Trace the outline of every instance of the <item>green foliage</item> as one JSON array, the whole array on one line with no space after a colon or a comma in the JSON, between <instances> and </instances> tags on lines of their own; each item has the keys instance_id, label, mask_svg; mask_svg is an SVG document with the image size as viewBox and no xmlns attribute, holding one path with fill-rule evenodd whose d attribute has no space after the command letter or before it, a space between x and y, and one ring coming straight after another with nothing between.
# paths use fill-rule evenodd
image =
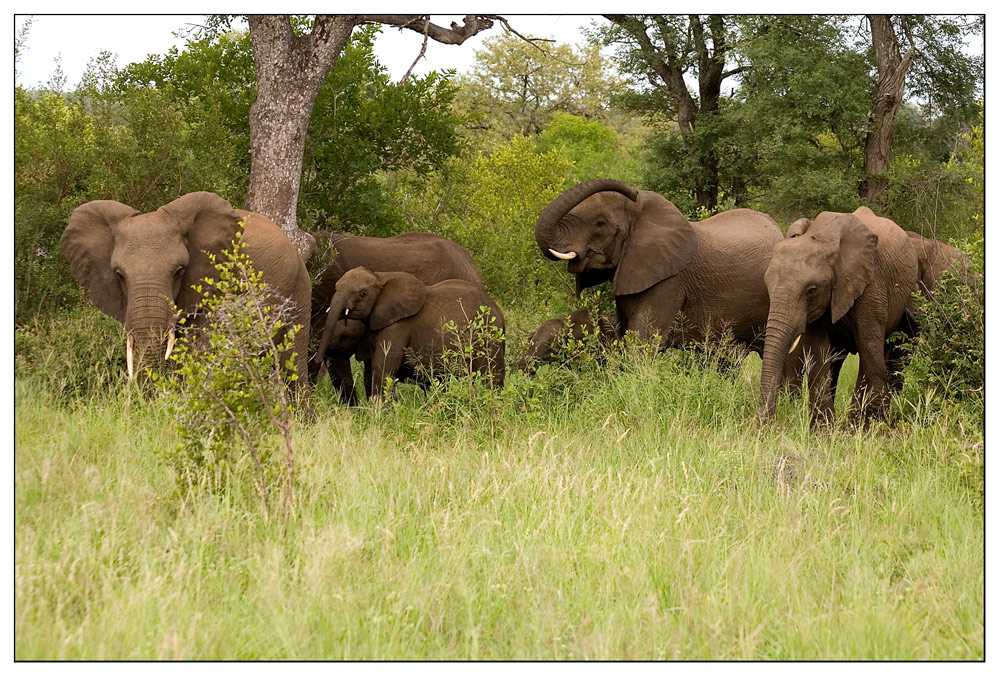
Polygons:
<instances>
[{"instance_id":1,"label":"green foliage","mask_svg":"<svg viewBox=\"0 0 1000 677\"><path fill-rule=\"evenodd\" d=\"M930 299L916 291L912 299L920 332L905 344L911 359L904 371L904 393L912 403L928 398L927 391L934 391L942 402L959 402L964 404L982 427L985 402L985 330L984 241L980 239L966 244L962 249L971 261L969 279L962 278L946 270L939 279Z\"/></svg>"},{"instance_id":2,"label":"green foliage","mask_svg":"<svg viewBox=\"0 0 1000 677\"><path fill-rule=\"evenodd\" d=\"M558 111L590 119L607 117L611 100L624 89L624 83L613 71L598 47L594 45L571 46L546 43L529 44L516 35L506 34L484 38L482 49L476 51L475 61L469 72L459 78L460 92L456 100L456 108L466 119L465 125L466 134L474 147L480 150L487 150L510 141L516 136L537 134L549 125Z\"/></svg>"},{"instance_id":3,"label":"green foliage","mask_svg":"<svg viewBox=\"0 0 1000 677\"><path fill-rule=\"evenodd\" d=\"M90 303L70 307L64 313L30 317L29 322L14 329L14 379L33 378L54 401L61 403L81 402L93 405L117 397L126 383L125 336L121 323L107 316Z\"/></svg>"},{"instance_id":4,"label":"green foliage","mask_svg":"<svg viewBox=\"0 0 1000 677\"><path fill-rule=\"evenodd\" d=\"M555 295L564 295L572 288L570 281L560 279L554 266L540 256L534 237L534 224L539 213L562 189L571 164L554 149L544 153L535 153L531 139L516 136L510 143L472 161L453 166L450 191L443 194L445 214L438 217L437 231L454 239L468 249L481 271L490 294L502 307L544 304Z\"/></svg>"},{"instance_id":5,"label":"green foliage","mask_svg":"<svg viewBox=\"0 0 1000 677\"><path fill-rule=\"evenodd\" d=\"M201 307L206 315L205 325L186 329L171 356L178 369L166 378L154 373L152 377L165 396L181 442L167 455L182 488L189 490L204 486L218 491L252 476L265 517L270 515L275 487L282 493L286 517L294 499L294 450L292 446L292 385L297 379L296 360L305 358L292 352L294 336L302 328L287 323L294 309L290 300L273 298L244 250L245 244L239 231L232 249L223 253L219 262L210 254L219 278L206 280L195 288L204 295ZM284 446L283 457L277 450Z\"/></svg>"},{"instance_id":6,"label":"green foliage","mask_svg":"<svg viewBox=\"0 0 1000 677\"><path fill-rule=\"evenodd\" d=\"M554 149L573 165L566 178L566 185L573 185L594 178L612 178L634 185L638 180L640 145L627 139L612 127L599 120L586 118L558 111L553 114L551 123L535 137L535 149L542 154Z\"/></svg>"}]
</instances>

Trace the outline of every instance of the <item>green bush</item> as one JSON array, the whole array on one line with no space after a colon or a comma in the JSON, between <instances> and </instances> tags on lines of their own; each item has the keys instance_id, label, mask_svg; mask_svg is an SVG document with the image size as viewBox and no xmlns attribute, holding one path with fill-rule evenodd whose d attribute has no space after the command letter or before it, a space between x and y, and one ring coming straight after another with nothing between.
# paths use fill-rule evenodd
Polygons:
<instances>
[{"instance_id":1,"label":"green bush","mask_svg":"<svg viewBox=\"0 0 1000 677\"><path fill-rule=\"evenodd\" d=\"M106 401L119 394L126 383L125 335L122 325L86 301L59 315L33 316L26 324L16 327L14 333L14 378L33 378L57 401L65 403L81 400Z\"/></svg>"},{"instance_id":2,"label":"green bush","mask_svg":"<svg viewBox=\"0 0 1000 677\"><path fill-rule=\"evenodd\" d=\"M168 457L181 486L189 489L204 486L217 490L251 479L254 484L265 516L270 517L276 488L282 497L286 516L294 499L294 450L292 444L292 383L297 380L296 353L285 359L301 326L290 326L287 319L293 311L292 302L286 299L276 304L243 248L242 233L238 233L233 248L214 261L219 276L195 287L204 297L201 305L207 315L207 324L184 332L170 358L178 365L176 371L166 377L151 374L166 398L181 440Z\"/></svg>"},{"instance_id":3,"label":"green bush","mask_svg":"<svg viewBox=\"0 0 1000 677\"><path fill-rule=\"evenodd\" d=\"M919 333L905 344L910 356L909 362L904 371L904 394L909 401L926 400L926 391L933 391L947 401L955 401L970 409L981 419L985 396L985 292L982 274L984 258L984 242L980 241L962 246L971 262L969 279L963 279L948 270L942 274L930 299L917 292L913 297Z\"/></svg>"}]
</instances>

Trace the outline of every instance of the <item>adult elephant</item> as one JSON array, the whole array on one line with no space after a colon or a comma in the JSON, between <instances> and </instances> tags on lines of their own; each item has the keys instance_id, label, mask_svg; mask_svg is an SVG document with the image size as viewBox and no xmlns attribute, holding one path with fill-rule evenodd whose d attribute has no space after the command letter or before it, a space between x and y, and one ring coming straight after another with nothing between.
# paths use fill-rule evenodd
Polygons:
<instances>
[{"instance_id":1,"label":"adult elephant","mask_svg":"<svg viewBox=\"0 0 1000 677\"><path fill-rule=\"evenodd\" d=\"M830 368L837 369L845 354L855 351L859 356L859 373L851 407L852 418L883 416L888 402L887 337L904 322L911 293L916 289L918 266L914 251L905 232L891 220L877 216L865 206L850 214L823 212L813 221L802 218L790 226L786 239L776 245L765 276L770 302L761 379L760 413L763 420L772 419L787 355L800 347L806 357L813 422L833 422L833 396Z\"/></svg>"},{"instance_id":2,"label":"adult elephant","mask_svg":"<svg viewBox=\"0 0 1000 677\"><path fill-rule=\"evenodd\" d=\"M408 272L427 286L450 279L464 280L483 290L484 286L481 274L468 252L456 242L435 234L419 232L407 233L387 238L379 238L322 232L315 235L319 252L335 250L335 259L323 272L312 289L311 308L311 327L315 336L323 334L327 314L337 283L346 272L359 266L374 272ZM340 349L340 342L335 341L329 345L323 360L309 360L309 374L311 382L316 382L323 361L328 368L331 380L342 401L349 404L356 403L357 397L350 365L351 352ZM337 333L341 336L352 330L346 327Z\"/></svg>"},{"instance_id":3,"label":"adult elephant","mask_svg":"<svg viewBox=\"0 0 1000 677\"><path fill-rule=\"evenodd\" d=\"M957 248L935 239L925 237L913 231L905 231L909 238L918 262L918 289L929 298L933 298L933 291L940 276L946 271L954 272L960 279L968 280L970 273L970 262L967 256Z\"/></svg>"},{"instance_id":4,"label":"adult elephant","mask_svg":"<svg viewBox=\"0 0 1000 677\"><path fill-rule=\"evenodd\" d=\"M202 297L192 286L217 272L207 254L217 255L229 248L243 220L246 251L274 294L291 300L294 308L290 323L303 325L294 342L300 384L306 382L310 280L304 263L283 231L265 217L233 208L226 200L210 192L194 192L183 196L146 215L131 207L113 200L95 200L79 206L72 213L59 245L70 263L73 276L88 292L90 298L102 311L123 323L127 333L127 359L129 378L133 377L135 360L151 365L162 364L172 349L178 320L173 304L196 325L202 320L195 312Z\"/></svg>"},{"instance_id":5,"label":"adult elephant","mask_svg":"<svg viewBox=\"0 0 1000 677\"><path fill-rule=\"evenodd\" d=\"M692 224L673 204L654 192L637 190L617 180L599 179L578 184L559 195L539 215L535 229L536 240L545 258L568 261L568 271L575 274L577 290L611 280L621 332L633 330L647 340L658 334L666 345L702 342L730 330L738 343L761 353L769 301L763 278L774 245L782 239L780 228L768 215L746 209L731 210ZM685 321L681 327L674 326L681 313Z\"/></svg>"}]
</instances>

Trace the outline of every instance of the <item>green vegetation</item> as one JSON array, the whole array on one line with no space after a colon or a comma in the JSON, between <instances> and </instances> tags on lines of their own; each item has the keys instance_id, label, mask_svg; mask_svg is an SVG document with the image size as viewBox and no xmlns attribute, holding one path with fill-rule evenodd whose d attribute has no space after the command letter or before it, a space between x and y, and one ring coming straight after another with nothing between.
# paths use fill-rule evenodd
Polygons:
<instances>
[{"instance_id":1,"label":"green vegetation","mask_svg":"<svg viewBox=\"0 0 1000 677\"><path fill-rule=\"evenodd\" d=\"M595 317L614 309L606 285L575 299L571 275L539 254L532 229L539 210L574 182L606 175L661 192L693 218L709 215L696 190L697 161L718 151L718 206L761 208L784 224L823 209L854 210L874 70L871 53L849 42L831 17L739 17L731 46L743 66L738 87L684 140L662 100L611 72L642 73L641 61L603 57L594 45L552 47L552 60L511 36L488 39L470 74L415 77L397 87L373 55L374 28L357 29L320 94L306 144L299 225L377 235L416 230L445 234L469 249L506 318L508 380L500 392L463 373L440 378L426 391L400 383L387 403L344 408L326 378L312 392L311 415L298 408L275 429L263 403L233 378L275 366L268 354L245 348L238 368L219 355L176 348L186 386L208 385L253 416L247 427L264 471L226 417L193 408L194 392L151 395L125 378L125 330L93 306L71 277L57 244L71 210L88 199L113 198L147 212L190 190L211 190L238 204L247 187L247 111L255 95L248 36L234 32L193 36L186 48L119 69L103 56L75 91L15 89L15 659L731 659L982 660L985 654L983 288L945 277L933 301L916 304L921 328L890 421L855 430L844 422L858 361L849 357L841 376L835 428L811 432L806 402L782 398L773 424L757 424L760 360L719 347L657 354L635 343L601 352L595 337L567 346L563 366L543 365L530 377L514 368L536 326L583 303ZM969 73L950 61L951 88L936 86L924 61L915 86L927 104L903 103L883 212L907 228L963 247L980 274L984 264L984 101L968 107Z\"/></svg>"}]
</instances>

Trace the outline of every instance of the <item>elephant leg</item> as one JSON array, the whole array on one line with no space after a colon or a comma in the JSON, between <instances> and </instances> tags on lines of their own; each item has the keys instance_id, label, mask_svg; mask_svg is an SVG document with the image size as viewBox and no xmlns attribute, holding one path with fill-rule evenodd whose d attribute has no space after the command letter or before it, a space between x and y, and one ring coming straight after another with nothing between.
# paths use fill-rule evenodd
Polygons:
<instances>
[{"instance_id":1,"label":"elephant leg","mask_svg":"<svg viewBox=\"0 0 1000 677\"><path fill-rule=\"evenodd\" d=\"M825 426L834 424L835 414L833 392L831 388L832 379L831 374L832 368L838 359L832 354L829 338L824 332L807 330L803 337L805 345L803 352L803 362L808 380L811 421L814 426Z\"/></svg>"},{"instance_id":2,"label":"elephant leg","mask_svg":"<svg viewBox=\"0 0 1000 677\"><path fill-rule=\"evenodd\" d=\"M884 417L889 398L884 347L880 345L871 345L876 342L869 342L859 346L859 367L857 383L853 394L850 412L850 419L853 423L857 423L866 418Z\"/></svg>"},{"instance_id":3,"label":"elephant leg","mask_svg":"<svg viewBox=\"0 0 1000 677\"><path fill-rule=\"evenodd\" d=\"M662 281L645 291L638 294L616 297L616 310L619 318L625 318L622 329L634 331L642 341L651 342L659 337L658 342L661 348L682 344L685 339L683 329L675 332L675 324L681 311L685 297L682 284L677 275Z\"/></svg>"},{"instance_id":4,"label":"elephant leg","mask_svg":"<svg viewBox=\"0 0 1000 677\"><path fill-rule=\"evenodd\" d=\"M355 405L358 401L349 356L337 355L338 356L328 357L326 361L331 381L343 404L348 405Z\"/></svg>"},{"instance_id":5,"label":"elephant leg","mask_svg":"<svg viewBox=\"0 0 1000 677\"><path fill-rule=\"evenodd\" d=\"M371 380L371 388L368 399L383 399L386 377L396 377L403 363L405 344L402 340L394 340L387 336L378 336L375 341L376 348L372 357Z\"/></svg>"}]
</instances>

